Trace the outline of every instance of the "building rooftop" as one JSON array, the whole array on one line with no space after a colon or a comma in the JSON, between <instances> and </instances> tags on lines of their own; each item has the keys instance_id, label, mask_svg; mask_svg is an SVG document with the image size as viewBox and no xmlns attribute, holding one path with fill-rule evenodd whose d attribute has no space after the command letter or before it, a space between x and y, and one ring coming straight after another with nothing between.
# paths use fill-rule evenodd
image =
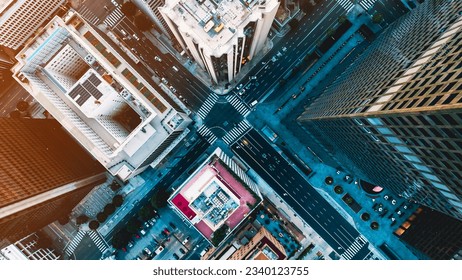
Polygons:
<instances>
[{"instance_id":1,"label":"building rooftop","mask_svg":"<svg viewBox=\"0 0 462 280\"><path fill-rule=\"evenodd\" d=\"M148 158L185 120L134 70L103 36L89 25L77 14L71 12L63 19L55 17L34 40L29 43L17 56L19 63L15 66L18 79L45 108L72 133L74 137L107 167L125 160L128 164L124 170L110 170L113 174L119 172L126 175L146 162Z\"/></svg>"},{"instance_id":2,"label":"building rooftop","mask_svg":"<svg viewBox=\"0 0 462 280\"><path fill-rule=\"evenodd\" d=\"M180 186L170 199L170 203L185 217L189 220L203 236L210 240L215 232L224 225L228 226L231 231L255 208L258 202L256 194L241 180L237 176L218 156L212 155L193 175Z\"/></svg>"},{"instance_id":3,"label":"building rooftop","mask_svg":"<svg viewBox=\"0 0 462 280\"><path fill-rule=\"evenodd\" d=\"M179 27L182 32L188 33L197 40L203 42L202 46L208 46L211 52L216 49L227 48L232 45L226 45L237 35L242 33L245 27L249 22L254 21L262 17L261 12L258 11L259 3L266 1L254 0L240 0L236 1L224 0L200 0L196 1L176 0L167 0L162 10L166 12L169 16Z\"/></svg>"}]
</instances>

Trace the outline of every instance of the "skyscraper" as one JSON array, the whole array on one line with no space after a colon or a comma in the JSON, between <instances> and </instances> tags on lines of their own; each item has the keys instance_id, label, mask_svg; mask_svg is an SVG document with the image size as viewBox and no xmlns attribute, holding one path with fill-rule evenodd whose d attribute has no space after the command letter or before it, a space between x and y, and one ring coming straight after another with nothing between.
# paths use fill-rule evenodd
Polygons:
<instances>
[{"instance_id":1,"label":"skyscraper","mask_svg":"<svg viewBox=\"0 0 462 280\"><path fill-rule=\"evenodd\" d=\"M299 121L326 146L342 152L353 162L360 174L372 182L391 189L397 194L462 220L462 189L460 185L462 178L462 67L462 1L429 0L388 27L357 60L352 63L314 102L305 108L305 112L299 117Z\"/></svg>"},{"instance_id":2,"label":"skyscraper","mask_svg":"<svg viewBox=\"0 0 462 280\"><path fill-rule=\"evenodd\" d=\"M167 24L164 18L161 14L159 10L159 7L161 7L165 4L165 0L133 0L132 2L149 17L163 34L170 38L174 36Z\"/></svg>"},{"instance_id":3,"label":"skyscraper","mask_svg":"<svg viewBox=\"0 0 462 280\"><path fill-rule=\"evenodd\" d=\"M54 13L64 4L65 0L43 0L39 1L29 0L0 0L0 45L13 49L17 49L26 42L27 39L32 36L37 29Z\"/></svg>"},{"instance_id":4,"label":"skyscraper","mask_svg":"<svg viewBox=\"0 0 462 280\"><path fill-rule=\"evenodd\" d=\"M187 126L192 122L179 105L158 92L150 83L148 79L140 73L126 55L110 38L110 31L102 31L88 23L78 14L71 11L62 18L56 17L32 40L24 48L16 57L18 62L13 69L15 79L57 120L68 130L71 135L99 161L113 175L125 180L141 172L150 166L154 166L174 148L188 134Z\"/></svg>"},{"instance_id":5,"label":"skyscraper","mask_svg":"<svg viewBox=\"0 0 462 280\"><path fill-rule=\"evenodd\" d=\"M215 83L226 83L233 80L243 65L254 57L263 48L279 5L279 0L218 1L204 0L196 1L174 0L166 0L164 6L159 9L169 27L182 47L191 54L194 59L210 76Z\"/></svg>"},{"instance_id":6,"label":"skyscraper","mask_svg":"<svg viewBox=\"0 0 462 280\"><path fill-rule=\"evenodd\" d=\"M68 134L56 121L48 119L14 119L0 118L0 129L2 133L0 140L0 153L1 157L0 166L0 239L7 238L14 241L27 235L64 216L68 215L73 207L95 186L104 182L106 177L104 168L96 161L79 145Z\"/></svg>"}]
</instances>

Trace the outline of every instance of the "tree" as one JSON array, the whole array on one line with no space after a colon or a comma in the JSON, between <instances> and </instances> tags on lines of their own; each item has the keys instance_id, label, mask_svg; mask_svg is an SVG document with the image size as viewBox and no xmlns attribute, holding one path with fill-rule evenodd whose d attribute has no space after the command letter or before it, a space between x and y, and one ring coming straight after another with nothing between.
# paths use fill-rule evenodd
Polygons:
<instances>
[{"instance_id":1,"label":"tree","mask_svg":"<svg viewBox=\"0 0 462 280\"><path fill-rule=\"evenodd\" d=\"M115 208L116 208L114 204L110 203L108 204L104 207L104 213L108 216L114 213L115 212Z\"/></svg>"},{"instance_id":2,"label":"tree","mask_svg":"<svg viewBox=\"0 0 462 280\"><path fill-rule=\"evenodd\" d=\"M112 246L116 249L121 249L125 247L128 243L130 240L130 233L126 231L128 230L123 229L115 233L112 239Z\"/></svg>"},{"instance_id":3,"label":"tree","mask_svg":"<svg viewBox=\"0 0 462 280\"><path fill-rule=\"evenodd\" d=\"M25 101L22 100L20 101L16 104L16 108L21 112L25 112L29 107L29 103Z\"/></svg>"},{"instance_id":4,"label":"tree","mask_svg":"<svg viewBox=\"0 0 462 280\"><path fill-rule=\"evenodd\" d=\"M58 222L62 225L63 225L67 224L70 220L69 216L68 215L64 215L66 216L63 216L58 219Z\"/></svg>"},{"instance_id":5,"label":"tree","mask_svg":"<svg viewBox=\"0 0 462 280\"><path fill-rule=\"evenodd\" d=\"M91 230L95 230L99 227L100 223L98 221L94 220L92 220L91 222L90 220L89 227Z\"/></svg>"},{"instance_id":6,"label":"tree","mask_svg":"<svg viewBox=\"0 0 462 280\"><path fill-rule=\"evenodd\" d=\"M328 37L330 37L335 33L335 29L333 28L329 28L326 33Z\"/></svg>"},{"instance_id":7,"label":"tree","mask_svg":"<svg viewBox=\"0 0 462 280\"><path fill-rule=\"evenodd\" d=\"M134 217L135 218L130 219L128 223L127 224L126 228L129 233L136 233L139 229L141 227L141 223L138 219Z\"/></svg>"},{"instance_id":8,"label":"tree","mask_svg":"<svg viewBox=\"0 0 462 280\"><path fill-rule=\"evenodd\" d=\"M338 23L341 24L345 23L347 19L348 18L344 15L342 15L338 17Z\"/></svg>"},{"instance_id":9,"label":"tree","mask_svg":"<svg viewBox=\"0 0 462 280\"><path fill-rule=\"evenodd\" d=\"M111 190L115 191L119 189L121 187L119 183L118 182L114 180L114 182L113 180L110 186Z\"/></svg>"},{"instance_id":10,"label":"tree","mask_svg":"<svg viewBox=\"0 0 462 280\"><path fill-rule=\"evenodd\" d=\"M147 16L143 14L138 14L140 15L136 15L134 21L135 26L142 32L150 30L152 28L152 24L150 20Z\"/></svg>"},{"instance_id":11,"label":"tree","mask_svg":"<svg viewBox=\"0 0 462 280\"><path fill-rule=\"evenodd\" d=\"M137 7L134 3L130 2L126 2L121 6L121 10L124 15L128 17L134 17L137 11Z\"/></svg>"},{"instance_id":12,"label":"tree","mask_svg":"<svg viewBox=\"0 0 462 280\"><path fill-rule=\"evenodd\" d=\"M21 112L19 110L15 110L11 112L10 113L9 115L10 117L11 118L19 119L21 116Z\"/></svg>"},{"instance_id":13,"label":"tree","mask_svg":"<svg viewBox=\"0 0 462 280\"><path fill-rule=\"evenodd\" d=\"M225 224L224 223L221 227L214 232L212 238L211 237L211 241L215 246L219 245L221 241L225 238L229 227Z\"/></svg>"},{"instance_id":14,"label":"tree","mask_svg":"<svg viewBox=\"0 0 462 280\"><path fill-rule=\"evenodd\" d=\"M122 195L115 195L112 200L113 205L116 207L120 207L123 203L124 199Z\"/></svg>"},{"instance_id":15,"label":"tree","mask_svg":"<svg viewBox=\"0 0 462 280\"><path fill-rule=\"evenodd\" d=\"M152 206L148 204L143 207L142 207L138 213L138 217L139 216L141 220L145 221L153 217L154 216L154 212Z\"/></svg>"},{"instance_id":16,"label":"tree","mask_svg":"<svg viewBox=\"0 0 462 280\"><path fill-rule=\"evenodd\" d=\"M88 222L89 218L89 217L84 214L81 215L76 218L76 224L79 225L83 224L87 222Z\"/></svg>"},{"instance_id":17,"label":"tree","mask_svg":"<svg viewBox=\"0 0 462 280\"><path fill-rule=\"evenodd\" d=\"M103 212L99 212L101 213L98 213L96 217L99 222L102 223L105 221L106 221L106 220L108 216Z\"/></svg>"},{"instance_id":18,"label":"tree","mask_svg":"<svg viewBox=\"0 0 462 280\"><path fill-rule=\"evenodd\" d=\"M376 24L381 23L383 20L383 15L381 13L375 12L373 16L372 17L372 22Z\"/></svg>"},{"instance_id":19,"label":"tree","mask_svg":"<svg viewBox=\"0 0 462 280\"><path fill-rule=\"evenodd\" d=\"M171 194L171 192L166 189L162 188L163 189L160 189L155 193L151 199L151 204L154 208L158 209L161 208L166 207L168 202L167 201Z\"/></svg>"},{"instance_id":20,"label":"tree","mask_svg":"<svg viewBox=\"0 0 462 280\"><path fill-rule=\"evenodd\" d=\"M343 192L343 188L340 186L338 185L334 187L334 192L337 194L342 194Z\"/></svg>"}]
</instances>

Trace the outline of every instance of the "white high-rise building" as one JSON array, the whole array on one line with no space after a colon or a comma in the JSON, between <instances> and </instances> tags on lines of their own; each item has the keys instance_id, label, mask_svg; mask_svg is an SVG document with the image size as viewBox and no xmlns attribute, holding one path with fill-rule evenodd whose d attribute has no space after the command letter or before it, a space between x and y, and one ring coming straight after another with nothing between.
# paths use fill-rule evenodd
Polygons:
<instances>
[{"instance_id":1,"label":"white high-rise building","mask_svg":"<svg viewBox=\"0 0 462 280\"><path fill-rule=\"evenodd\" d=\"M164 7L159 8L172 32L184 49L188 51L197 63L208 72L215 83L220 83L232 81L245 63L251 60L264 46L270 29L279 5L279 0L198 0L194 1L188 0L166 0Z\"/></svg>"},{"instance_id":2,"label":"white high-rise building","mask_svg":"<svg viewBox=\"0 0 462 280\"><path fill-rule=\"evenodd\" d=\"M13 49L17 49L26 42L27 39L32 36L39 27L44 24L47 19L64 4L65 0L0 0L0 45Z\"/></svg>"},{"instance_id":3,"label":"white high-rise building","mask_svg":"<svg viewBox=\"0 0 462 280\"><path fill-rule=\"evenodd\" d=\"M115 47L102 30L94 29L89 25L76 13L71 11L63 18L55 17L17 56L18 63L13 67L14 76L46 110L66 128L72 136L96 158L111 174L116 175L125 180L141 172L150 165L154 166L184 138L188 131L187 127L192 121L172 100L170 103L145 80Z\"/></svg>"}]
</instances>

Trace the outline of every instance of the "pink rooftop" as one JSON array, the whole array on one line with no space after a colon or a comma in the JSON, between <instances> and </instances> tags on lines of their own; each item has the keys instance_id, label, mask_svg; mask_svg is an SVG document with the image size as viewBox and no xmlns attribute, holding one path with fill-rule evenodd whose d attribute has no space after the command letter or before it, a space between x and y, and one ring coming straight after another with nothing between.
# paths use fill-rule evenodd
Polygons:
<instances>
[{"instance_id":1,"label":"pink rooftop","mask_svg":"<svg viewBox=\"0 0 462 280\"><path fill-rule=\"evenodd\" d=\"M171 203L188 218L191 223L207 238L210 239L215 229L207 224L203 217L198 216L203 214L192 205L193 201L214 182L219 182L221 189L226 188L227 193L232 197L237 200L238 204L231 213L223 222L228 225L230 230L234 229L246 216L251 210L248 205L255 205L256 201L251 192L239 181L235 179L232 173L217 160L213 160L206 165L189 180L184 185L175 195L171 200ZM195 219L197 215L198 219Z\"/></svg>"}]
</instances>

